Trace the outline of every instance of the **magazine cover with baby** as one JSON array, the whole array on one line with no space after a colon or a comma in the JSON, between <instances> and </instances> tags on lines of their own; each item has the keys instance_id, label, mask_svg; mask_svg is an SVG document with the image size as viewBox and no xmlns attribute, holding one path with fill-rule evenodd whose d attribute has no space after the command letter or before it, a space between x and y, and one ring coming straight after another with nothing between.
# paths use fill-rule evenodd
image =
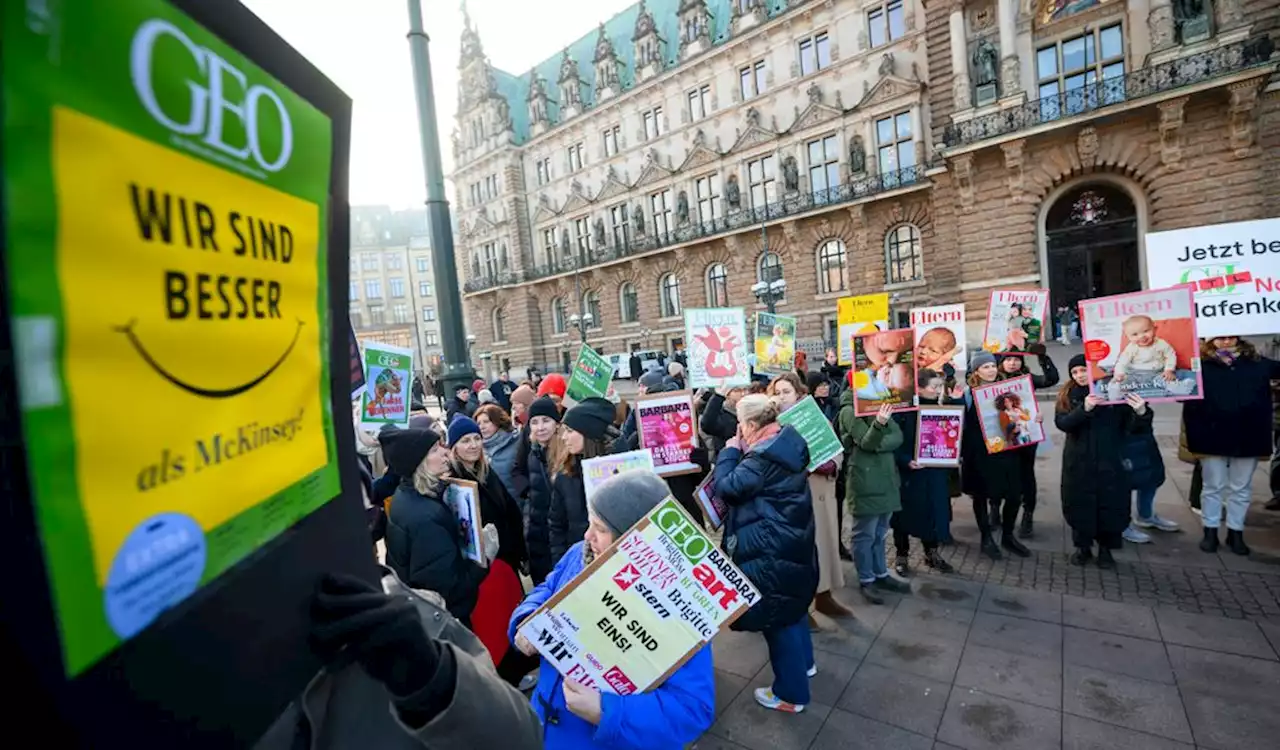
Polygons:
<instances>
[{"instance_id":1,"label":"magazine cover with baby","mask_svg":"<svg viewBox=\"0 0 1280 750\"><path fill-rule=\"evenodd\" d=\"M855 413L860 416L874 414L887 403L896 411L914 410L917 381L913 331L909 329L897 329L857 335L853 337L854 368L850 375L855 398Z\"/></svg>"},{"instance_id":2,"label":"magazine cover with baby","mask_svg":"<svg viewBox=\"0 0 1280 750\"><path fill-rule=\"evenodd\" d=\"M1092 393L1108 404L1123 404L1128 394L1136 394L1150 402L1202 399L1198 335L1195 321L1193 291L1188 287L1173 287L1084 300L1079 305L1085 356L1087 360Z\"/></svg>"}]
</instances>

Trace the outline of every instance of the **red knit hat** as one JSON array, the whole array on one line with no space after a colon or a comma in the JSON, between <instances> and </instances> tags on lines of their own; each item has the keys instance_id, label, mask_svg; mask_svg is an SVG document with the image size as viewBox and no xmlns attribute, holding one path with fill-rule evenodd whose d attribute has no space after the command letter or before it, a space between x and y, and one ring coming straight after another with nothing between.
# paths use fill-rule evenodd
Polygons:
<instances>
[{"instance_id":1,"label":"red knit hat","mask_svg":"<svg viewBox=\"0 0 1280 750\"><path fill-rule=\"evenodd\" d=\"M546 376L539 385L537 392L538 396L554 395L560 398L564 398L567 390L567 384L562 374L554 373Z\"/></svg>"}]
</instances>

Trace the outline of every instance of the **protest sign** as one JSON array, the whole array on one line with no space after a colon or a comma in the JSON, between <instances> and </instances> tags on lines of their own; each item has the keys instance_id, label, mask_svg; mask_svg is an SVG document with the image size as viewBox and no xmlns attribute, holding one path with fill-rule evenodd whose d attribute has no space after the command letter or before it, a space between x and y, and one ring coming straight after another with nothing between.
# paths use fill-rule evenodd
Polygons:
<instances>
[{"instance_id":1,"label":"protest sign","mask_svg":"<svg viewBox=\"0 0 1280 750\"><path fill-rule=\"evenodd\" d=\"M652 453L655 472L664 477L697 472L701 468L691 460L692 451L698 444L693 397L690 391L638 396L634 404L640 445Z\"/></svg>"},{"instance_id":2,"label":"protest sign","mask_svg":"<svg viewBox=\"0 0 1280 750\"><path fill-rule=\"evenodd\" d=\"M567 397L575 401L581 401L590 397L606 397L612 380L614 370L611 362L584 342L579 349L578 356L573 368L566 392Z\"/></svg>"},{"instance_id":3,"label":"protest sign","mask_svg":"<svg viewBox=\"0 0 1280 750\"><path fill-rule=\"evenodd\" d=\"M718 388L750 384L750 377L747 356L745 312L742 308L699 308L684 310L686 340L689 346L687 370L689 388L713 387Z\"/></svg>"},{"instance_id":4,"label":"protest sign","mask_svg":"<svg viewBox=\"0 0 1280 750\"><path fill-rule=\"evenodd\" d=\"M359 341L355 335L353 327L348 319L349 366L351 375L351 400L358 400L366 384L363 359Z\"/></svg>"},{"instance_id":5,"label":"protest sign","mask_svg":"<svg viewBox=\"0 0 1280 750\"><path fill-rule=\"evenodd\" d=\"M718 530L723 525L728 513L727 503L715 493L714 474L708 474L695 490L694 496L702 509L707 528L713 531Z\"/></svg>"},{"instance_id":6,"label":"protest sign","mask_svg":"<svg viewBox=\"0 0 1280 750\"><path fill-rule=\"evenodd\" d=\"M1084 351L1088 365L1091 392L1108 404L1124 403L1126 395L1136 394L1149 401L1195 400L1203 398L1200 367L1200 343L1197 335L1192 288L1183 286L1084 300L1079 303Z\"/></svg>"},{"instance_id":7,"label":"protest sign","mask_svg":"<svg viewBox=\"0 0 1280 750\"><path fill-rule=\"evenodd\" d=\"M583 481L586 500L591 499L599 485L616 474L639 469L654 471L653 455L648 449L639 450L582 460Z\"/></svg>"},{"instance_id":8,"label":"protest sign","mask_svg":"<svg viewBox=\"0 0 1280 750\"><path fill-rule=\"evenodd\" d=\"M1145 234L1145 249L1149 286L1153 289L1248 273L1250 280L1242 282L1233 278L1227 283L1196 291L1194 299L1199 336L1206 338L1230 335L1247 336L1280 333L1280 217L1260 220L1211 225Z\"/></svg>"},{"instance_id":9,"label":"protest sign","mask_svg":"<svg viewBox=\"0 0 1280 750\"><path fill-rule=\"evenodd\" d=\"M923 467L958 468L960 463L960 449L963 424L964 408L960 406L922 406L917 413L917 427L915 451L915 461Z\"/></svg>"},{"instance_id":10,"label":"protest sign","mask_svg":"<svg viewBox=\"0 0 1280 750\"><path fill-rule=\"evenodd\" d=\"M945 366L950 365L954 370L953 381L964 384L968 361L965 340L965 306L961 304L916 308L909 310L910 321L914 334L917 381L916 402L921 404L931 401L936 402L945 390Z\"/></svg>"},{"instance_id":11,"label":"protest sign","mask_svg":"<svg viewBox=\"0 0 1280 750\"><path fill-rule=\"evenodd\" d=\"M4 3L0 23L4 172L0 262L5 276L0 360L24 363L0 373L8 511L0 543L25 582L7 592L0 651L24 653L30 689L20 700L49 703L46 723L85 741L129 747L250 747L321 666L307 646L308 604L323 573L335 572L378 581L358 498L333 501L354 484L350 344L346 329L350 99L239 3L223 0L63 0L53 4Z\"/></svg>"},{"instance_id":12,"label":"protest sign","mask_svg":"<svg viewBox=\"0 0 1280 750\"><path fill-rule=\"evenodd\" d=\"M483 524L479 503L478 486L475 482L451 479L445 481L443 500L453 513L457 520L463 556L482 565L487 565L483 552L483 545L481 539L481 531Z\"/></svg>"},{"instance_id":13,"label":"protest sign","mask_svg":"<svg viewBox=\"0 0 1280 750\"><path fill-rule=\"evenodd\" d=\"M992 454L1034 445L1045 439L1045 433L1039 420L1040 414L1030 374L973 388L972 393L987 450Z\"/></svg>"},{"instance_id":14,"label":"protest sign","mask_svg":"<svg viewBox=\"0 0 1280 750\"><path fill-rule=\"evenodd\" d=\"M778 422L795 428L804 439L808 447L810 458L808 470L813 471L835 457L843 454L843 447L827 418L812 396L807 396L779 415Z\"/></svg>"},{"instance_id":15,"label":"protest sign","mask_svg":"<svg viewBox=\"0 0 1280 750\"><path fill-rule=\"evenodd\" d=\"M853 339L854 360L853 381L855 404L855 413L861 416L875 414L884 403L891 405L894 411L912 410L915 406L916 376L912 329L897 329L857 335Z\"/></svg>"},{"instance_id":16,"label":"protest sign","mask_svg":"<svg viewBox=\"0 0 1280 750\"><path fill-rule=\"evenodd\" d=\"M754 346L756 361L754 368L757 372L773 374L794 371L796 318L761 312L756 314Z\"/></svg>"},{"instance_id":17,"label":"protest sign","mask_svg":"<svg viewBox=\"0 0 1280 750\"><path fill-rule=\"evenodd\" d=\"M993 290L990 294L984 333L983 348L988 351L1016 354L1025 353L1030 345L1042 342L1044 337L1044 324L1047 319L1049 294L1047 289L1033 290Z\"/></svg>"},{"instance_id":18,"label":"protest sign","mask_svg":"<svg viewBox=\"0 0 1280 750\"><path fill-rule=\"evenodd\" d=\"M366 376L366 384L361 394L360 426L376 433L385 425L393 425L403 428L408 426L413 366L413 350L372 341L366 341L364 348L364 357Z\"/></svg>"},{"instance_id":19,"label":"protest sign","mask_svg":"<svg viewBox=\"0 0 1280 750\"><path fill-rule=\"evenodd\" d=\"M603 693L630 695L656 688L758 600L759 592L731 560L704 534L673 498L667 498L520 625L518 630L562 675Z\"/></svg>"},{"instance_id":20,"label":"protest sign","mask_svg":"<svg viewBox=\"0 0 1280 750\"><path fill-rule=\"evenodd\" d=\"M853 362L852 338L858 334L888 329L889 307L889 293L879 293L841 298L837 300L837 320L838 364L849 365Z\"/></svg>"}]
</instances>

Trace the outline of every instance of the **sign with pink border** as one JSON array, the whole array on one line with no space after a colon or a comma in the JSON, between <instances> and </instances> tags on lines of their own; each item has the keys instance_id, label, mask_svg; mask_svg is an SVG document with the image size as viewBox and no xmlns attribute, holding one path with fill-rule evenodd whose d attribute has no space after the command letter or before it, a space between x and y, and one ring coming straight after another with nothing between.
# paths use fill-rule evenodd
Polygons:
<instances>
[{"instance_id":1,"label":"sign with pink border","mask_svg":"<svg viewBox=\"0 0 1280 750\"><path fill-rule=\"evenodd\" d=\"M1185 285L1084 300L1079 303L1080 320L1092 394L1109 404L1123 404L1128 395L1135 394L1151 402L1195 400L1204 398L1193 290Z\"/></svg>"}]
</instances>

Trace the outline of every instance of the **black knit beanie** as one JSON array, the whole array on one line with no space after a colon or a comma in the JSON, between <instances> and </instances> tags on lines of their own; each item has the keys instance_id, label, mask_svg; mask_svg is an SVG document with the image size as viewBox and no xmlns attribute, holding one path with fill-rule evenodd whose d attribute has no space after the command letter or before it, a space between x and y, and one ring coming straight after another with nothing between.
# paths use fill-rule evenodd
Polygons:
<instances>
[{"instance_id":1,"label":"black knit beanie","mask_svg":"<svg viewBox=\"0 0 1280 750\"><path fill-rule=\"evenodd\" d=\"M571 408L565 413L563 421L565 425L591 439L598 440L603 439L613 424L615 413L615 405L606 399L597 397L591 397L584 400Z\"/></svg>"},{"instance_id":2,"label":"black knit beanie","mask_svg":"<svg viewBox=\"0 0 1280 750\"><path fill-rule=\"evenodd\" d=\"M409 429L385 430L379 434L378 439L382 447L384 457L390 471L403 478L412 476L432 448L441 437L431 429Z\"/></svg>"},{"instance_id":3,"label":"black knit beanie","mask_svg":"<svg viewBox=\"0 0 1280 750\"><path fill-rule=\"evenodd\" d=\"M557 422L561 422L561 412L554 400L547 396L543 396L534 400L528 410L528 420L531 421L535 417L547 417Z\"/></svg>"}]
</instances>

